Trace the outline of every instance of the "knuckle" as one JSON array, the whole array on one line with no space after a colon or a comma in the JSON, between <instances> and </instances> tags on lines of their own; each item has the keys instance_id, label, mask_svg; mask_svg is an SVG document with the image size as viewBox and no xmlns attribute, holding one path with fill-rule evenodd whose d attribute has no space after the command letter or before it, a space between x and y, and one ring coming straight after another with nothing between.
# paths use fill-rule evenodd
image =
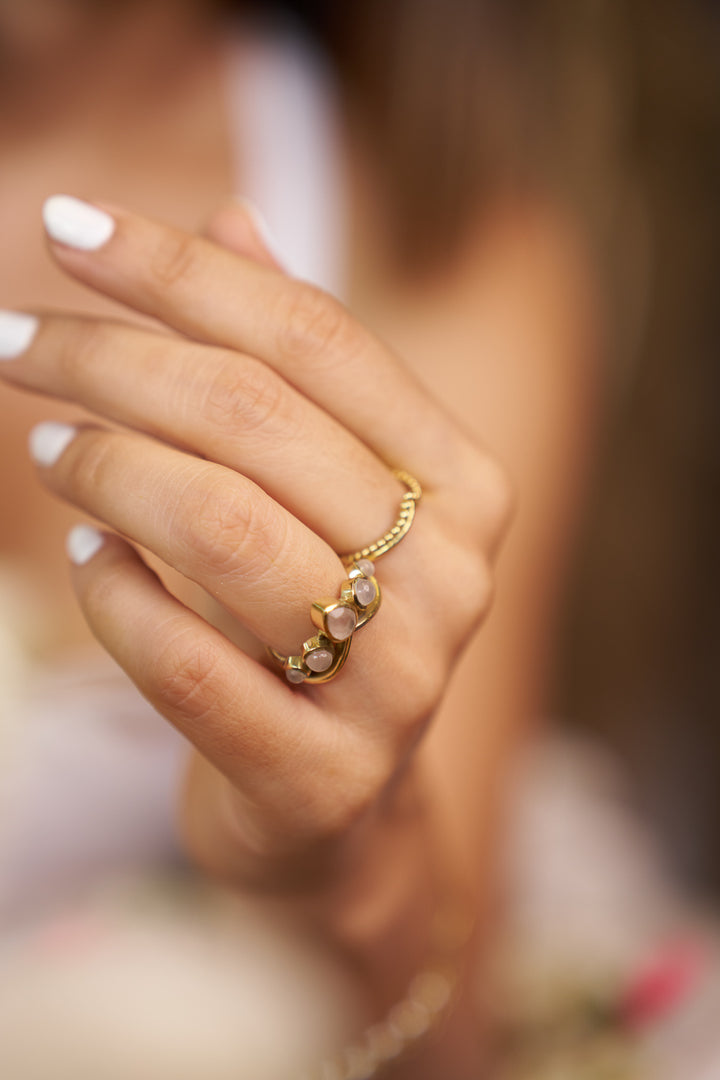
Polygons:
<instances>
[{"instance_id":1,"label":"knuckle","mask_svg":"<svg viewBox=\"0 0 720 1080\"><path fill-rule=\"evenodd\" d=\"M485 516L491 536L497 543L502 538L509 527L515 515L516 503L516 494L508 472L494 459L486 459L484 474L484 500Z\"/></svg>"},{"instance_id":2,"label":"knuckle","mask_svg":"<svg viewBox=\"0 0 720 1080\"><path fill-rule=\"evenodd\" d=\"M210 379L204 402L204 412L212 428L223 436L241 429L244 433L251 431L286 429L289 418L287 407L287 395L284 383L261 363L250 359L246 361L233 357L222 363Z\"/></svg>"},{"instance_id":3,"label":"knuckle","mask_svg":"<svg viewBox=\"0 0 720 1080\"><path fill-rule=\"evenodd\" d=\"M417 609L396 610L391 633L392 639L400 639L407 644L402 650L388 650L378 673L382 681L379 687L380 700L377 706L378 714L393 718L388 730L396 752L399 747L404 754L408 738L412 743L426 719L432 714L446 689L449 668L452 661L452 649L448 633L440 617L430 621L418 617Z\"/></svg>"},{"instance_id":4,"label":"knuckle","mask_svg":"<svg viewBox=\"0 0 720 1080\"><path fill-rule=\"evenodd\" d=\"M222 688L218 675L219 659L217 650L211 642L198 640L194 633L184 632L170 638L156 658L152 675L154 689L164 707L196 721L205 718L217 708L221 700Z\"/></svg>"},{"instance_id":5,"label":"knuckle","mask_svg":"<svg viewBox=\"0 0 720 1080\"><path fill-rule=\"evenodd\" d=\"M372 752L364 743L353 756L355 766L351 775L345 775L340 786L331 781L336 768L336 762L329 763L328 784L315 786L308 798L305 817L311 822L313 832L321 838L330 839L348 834L376 805L378 794L388 782L392 770L389 756Z\"/></svg>"},{"instance_id":6,"label":"knuckle","mask_svg":"<svg viewBox=\"0 0 720 1080\"><path fill-rule=\"evenodd\" d=\"M471 559L462 579L463 583L462 598L460 602L460 609L471 626L475 627L486 617L493 603L495 588L495 580L487 558L484 554L476 553L475 558Z\"/></svg>"},{"instance_id":7,"label":"knuckle","mask_svg":"<svg viewBox=\"0 0 720 1080\"><path fill-rule=\"evenodd\" d=\"M66 381L73 385L83 382L86 375L92 368L97 358L107 345L107 328L103 323L90 320L82 320L68 327L68 331L63 337L59 353L58 366Z\"/></svg>"},{"instance_id":8,"label":"knuckle","mask_svg":"<svg viewBox=\"0 0 720 1080\"><path fill-rule=\"evenodd\" d=\"M214 482L203 486L196 496L186 499L184 511L187 517L186 525L190 543L196 555L202 563L217 572L233 571L238 563L238 548L244 543L249 521L249 510L241 493L224 484Z\"/></svg>"},{"instance_id":9,"label":"knuckle","mask_svg":"<svg viewBox=\"0 0 720 1080\"><path fill-rule=\"evenodd\" d=\"M468 544L461 545L455 544L450 561L453 567L452 601L447 610L448 620L446 635L449 641L459 640L464 641L484 619L489 611L493 601L495 581L489 557L484 545Z\"/></svg>"},{"instance_id":10,"label":"knuckle","mask_svg":"<svg viewBox=\"0 0 720 1080\"><path fill-rule=\"evenodd\" d=\"M163 236L153 253L150 263L150 271L155 282L162 288L172 287L183 281L193 277L197 261L198 244L194 236L169 230Z\"/></svg>"},{"instance_id":11,"label":"knuckle","mask_svg":"<svg viewBox=\"0 0 720 1080\"><path fill-rule=\"evenodd\" d=\"M498 461L484 450L473 446L468 460L467 456L461 471L462 481L462 509L457 518L458 524L479 540L490 552L494 553L512 521L515 511L515 492L509 473Z\"/></svg>"},{"instance_id":12,"label":"knuckle","mask_svg":"<svg viewBox=\"0 0 720 1080\"><path fill-rule=\"evenodd\" d=\"M198 497L188 499L188 530L194 555L215 575L242 573L260 580L274 565L283 542L282 520L272 512L270 500L252 499L247 491L230 485L224 480L204 485Z\"/></svg>"},{"instance_id":13,"label":"knuckle","mask_svg":"<svg viewBox=\"0 0 720 1080\"><path fill-rule=\"evenodd\" d=\"M263 580L270 574L281 559L288 542L287 527L282 516L268 500L251 506L245 520L246 525L244 534L238 546L237 555L241 565L243 574L257 583Z\"/></svg>"},{"instance_id":14,"label":"knuckle","mask_svg":"<svg viewBox=\"0 0 720 1080\"><path fill-rule=\"evenodd\" d=\"M96 572L86 576L81 599L83 610L91 626L96 626L103 622L109 612L113 610L117 597L125 591L126 581L123 564L104 564L101 572Z\"/></svg>"},{"instance_id":15,"label":"knuckle","mask_svg":"<svg viewBox=\"0 0 720 1080\"><path fill-rule=\"evenodd\" d=\"M353 349L357 340L354 324L342 304L317 287L304 283L293 283L292 287L283 292L277 313L279 344L281 351L292 359L311 360L324 366L341 357L346 358L349 350Z\"/></svg>"},{"instance_id":16,"label":"knuckle","mask_svg":"<svg viewBox=\"0 0 720 1080\"><path fill-rule=\"evenodd\" d=\"M336 792L333 800L325 799L316 811L318 819L321 823L318 828L319 835L326 839L340 838L346 835L365 817L372 807L374 801L368 793L359 788L347 786L341 793Z\"/></svg>"},{"instance_id":17,"label":"knuckle","mask_svg":"<svg viewBox=\"0 0 720 1080\"><path fill-rule=\"evenodd\" d=\"M107 490L113 482L113 475L115 471L115 462L111 444L111 438L104 430L89 430L83 431L79 446L68 461L62 460L63 482L85 502L91 502L97 494Z\"/></svg>"},{"instance_id":18,"label":"knuckle","mask_svg":"<svg viewBox=\"0 0 720 1080\"><path fill-rule=\"evenodd\" d=\"M426 722L436 709L447 686L448 668L447 660L442 655L442 649L432 654L424 654L420 662L419 657L407 656L398 677L397 685L403 685L402 699L395 704L398 711L398 730L401 735L408 729L414 734Z\"/></svg>"}]
</instances>

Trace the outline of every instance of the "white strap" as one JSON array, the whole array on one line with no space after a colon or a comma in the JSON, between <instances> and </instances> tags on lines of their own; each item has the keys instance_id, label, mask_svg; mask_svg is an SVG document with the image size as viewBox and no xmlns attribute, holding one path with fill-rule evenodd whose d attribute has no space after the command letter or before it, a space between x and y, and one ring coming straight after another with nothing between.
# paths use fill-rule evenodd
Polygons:
<instances>
[{"instance_id":1,"label":"white strap","mask_svg":"<svg viewBox=\"0 0 720 1080\"><path fill-rule=\"evenodd\" d=\"M239 193L253 201L264 216L286 268L294 275L309 280L341 297L345 290L345 211L340 161L335 87L327 65L309 43L294 31L278 35L244 30L231 46L228 70L232 132L236 153L236 176L242 189Z\"/></svg>"}]
</instances>

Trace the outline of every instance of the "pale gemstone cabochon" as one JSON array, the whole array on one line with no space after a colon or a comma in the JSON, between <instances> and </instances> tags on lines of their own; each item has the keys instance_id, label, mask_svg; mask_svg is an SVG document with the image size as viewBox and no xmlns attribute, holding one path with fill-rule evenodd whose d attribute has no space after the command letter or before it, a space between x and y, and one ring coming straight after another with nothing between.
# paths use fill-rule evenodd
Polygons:
<instances>
[{"instance_id":1,"label":"pale gemstone cabochon","mask_svg":"<svg viewBox=\"0 0 720 1080\"><path fill-rule=\"evenodd\" d=\"M310 670L316 673L321 673L327 670L331 667L333 660L333 654L329 649L323 648L317 648L308 652L304 658L305 663Z\"/></svg>"},{"instance_id":2,"label":"pale gemstone cabochon","mask_svg":"<svg viewBox=\"0 0 720 1080\"><path fill-rule=\"evenodd\" d=\"M344 606L339 606L329 611L326 617L326 624L328 632L333 639L337 641L342 641L348 638L354 631L357 621L357 615L350 607Z\"/></svg>"},{"instance_id":3,"label":"pale gemstone cabochon","mask_svg":"<svg viewBox=\"0 0 720 1080\"><path fill-rule=\"evenodd\" d=\"M372 603L376 595L376 586L372 581L365 578L357 578L353 584L353 590L356 601L360 606L366 607Z\"/></svg>"}]
</instances>

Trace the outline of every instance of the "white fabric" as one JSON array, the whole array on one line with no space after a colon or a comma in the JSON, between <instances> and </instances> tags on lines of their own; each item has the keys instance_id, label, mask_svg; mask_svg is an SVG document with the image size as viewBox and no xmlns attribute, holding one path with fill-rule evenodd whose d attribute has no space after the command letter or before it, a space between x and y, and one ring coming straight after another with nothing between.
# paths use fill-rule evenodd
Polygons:
<instances>
[{"instance_id":1,"label":"white fabric","mask_svg":"<svg viewBox=\"0 0 720 1080\"><path fill-rule=\"evenodd\" d=\"M243 35L231 44L227 69L229 97L236 153L236 173L241 190L237 193L253 201L262 212L286 268L294 275L310 281L342 297L345 290L345 210L339 148L339 127L335 110L336 95L331 74L309 42L290 32L278 37L257 32Z\"/></svg>"},{"instance_id":2,"label":"white fabric","mask_svg":"<svg viewBox=\"0 0 720 1080\"><path fill-rule=\"evenodd\" d=\"M77 662L33 673L23 699L12 702L16 722L4 765L0 790L0 919L25 919L100 881L109 873L135 870L181 861L175 830L177 792L187 754L187 743L153 710L121 671L109 660L103 661L93 654L92 663Z\"/></svg>"}]
</instances>

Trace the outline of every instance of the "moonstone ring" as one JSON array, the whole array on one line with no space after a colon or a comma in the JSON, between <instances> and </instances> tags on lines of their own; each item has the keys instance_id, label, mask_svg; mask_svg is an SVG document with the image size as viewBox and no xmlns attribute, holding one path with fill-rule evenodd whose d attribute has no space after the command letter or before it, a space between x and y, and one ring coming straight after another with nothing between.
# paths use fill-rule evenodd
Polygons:
<instances>
[{"instance_id":1,"label":"moonstone ring","mask_svg":"<svg viewBox=\"0 0 720 1080\"><path fill-rule=\"evenodd\" d=\"M317 630L316 634L303 643L302 651L299 655L285 656L269 647L267 652L284 670L286 679L292 684L328 682L337 675L347 660L354 632L373 618L381 604L381 591L375 576L374 562L402 540L407 533L414 518L416 506L422 495L420 484L408 473L398 470L393 473L406 487L395 524L378 540L360 550L341 557L349 575L341 586L339 598L323 599L312 602L311 617Z\"/></svg>"}]
</instances>

